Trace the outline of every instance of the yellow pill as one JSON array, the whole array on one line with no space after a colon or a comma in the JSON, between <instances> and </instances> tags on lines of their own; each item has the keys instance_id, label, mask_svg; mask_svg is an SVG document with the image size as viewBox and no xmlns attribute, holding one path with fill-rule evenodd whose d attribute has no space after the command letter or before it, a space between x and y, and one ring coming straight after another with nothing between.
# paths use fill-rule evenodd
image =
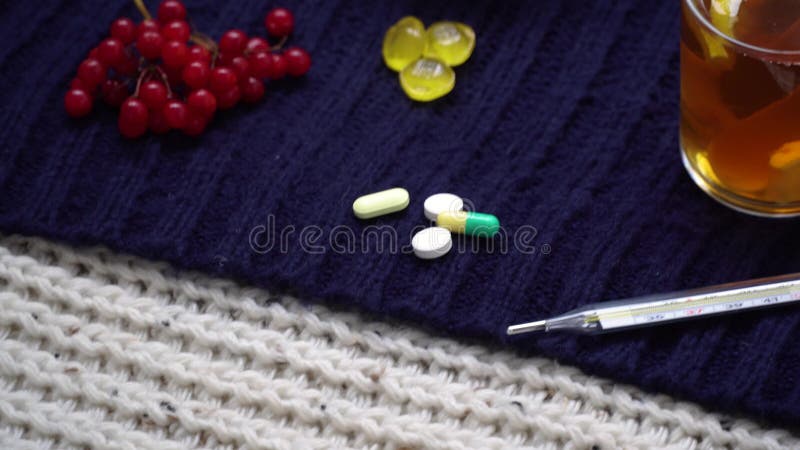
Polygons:
<instances>
[{"instance_id":1,"label":"yellow pill","mask_svg":"<svg viewBox=\"0 0 800 450\"><path fill-rule=\"evenodd\" d=\"M404 188L394 188L362 196L355 200L353 207L354 214L361 219L368 219L388 214L402 210L408 206L410 199L409 193Z\"/></svg>"},{"instance_id":2,"label":"yellow pill","mask_svg":"<svg viewBox=\"0 0 800 450\"><path fill-rule=\"evenodd\" d=\"M453 70L438 59L430 58L421 58L407 66L400 72L399 77L401 86L407 96L413 100L425 102L434 100L448 94L455 87L455 74Z\"/></svg>"},{"instance_id":3,"label":"yellow pill","mask_svg":"<svg viewBox=\"0 0 800 450\"><path fill-rule=\"evenodd\" d=\"M472 28L465 24L456 22L438 22L431 25L427 30L425 34L425 41L424 56L438 58L451 67L457 66L466 62L474 50L476 41L475 34Z\"/></svg>"},{"instance_id":4,"label":"yellow pill","mask_svg":"<svg viewBox=\"0 0 800 450\"><path fill-rule=\"evenodd\" d=\"M382 53L385 64L391 69L399 72L409 64L421 57L425 44L425 30L424 25L418 18L411 16L407 16L402 18L389 29L384 38L382 49Z\"/></svg>"}]
</instances>

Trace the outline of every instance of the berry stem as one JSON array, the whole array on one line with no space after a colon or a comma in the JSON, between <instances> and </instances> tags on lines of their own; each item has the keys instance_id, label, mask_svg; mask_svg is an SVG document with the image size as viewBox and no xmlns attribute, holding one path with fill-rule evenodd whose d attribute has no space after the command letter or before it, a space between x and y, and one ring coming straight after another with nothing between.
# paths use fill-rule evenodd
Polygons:
<instances>
[{"instance_id":1,"label":"berry stem","mask_svg":"<svg viewBox=\"0 0 800 450\"><path fill-rule=\"evenodd\" d=\"M145 70L141 70L139 73L134 93L133 93L132 97L138 97L140 90L140 88L148 72Z\"/></svg>"},{"instance_id":2,"label":"berry stem","mask_svg":"<svg viewBox=\"0 0 800 450\"><path fill-rule=\"evenodd\" d=\"M149 12L144 4L143 0L133 0L134 3L137 8L143 17L147 20L152 19L152 15Z\"/></svg>"},{"instance_id":3,"label":"berry stem","mask_svg":"<svg viewBox=\"0 0 800 450\"><path fill-rule=\"evenodd\" d=\"M158 66L154 66L154 70L158 73L167 90L168 97L172 97L172 91L170 85L169 80L165 72Z\"/></svg>"},{"instance_id":4,"label":"berry stem","mask_svg":"<svg viewBox=\"0 0 800 450\"><path fill-rule=\"evenodd\" d=\"M190 41L204 48L210 52L212 57L210 67L214 69L219 52L218 46L214 40L205 34L200 32L194 31L190 36Z\"/></svg>"},{"instance_id":5,"label":"berry stem","mask_svg":"<svg viewBox=\"0 0 800 450\"><path fill-rule=\"evenodd\" d=\"M282 36L278 43L273 46L270 47L270 51L280 50L287 41L288 40L288 36L284 35L286 36Z\"/></svg>"}]
</instances>

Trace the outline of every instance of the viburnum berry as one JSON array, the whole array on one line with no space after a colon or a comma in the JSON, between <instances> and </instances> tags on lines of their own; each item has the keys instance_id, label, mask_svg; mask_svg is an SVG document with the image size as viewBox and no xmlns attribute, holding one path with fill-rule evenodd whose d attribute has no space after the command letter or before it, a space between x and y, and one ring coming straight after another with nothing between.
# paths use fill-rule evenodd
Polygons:
<instances>
[{"instance_id":1,"label":"viburnum berry","mask_svg":"<svg viewBox=\"0 0 800 450\"><path fill-rule=\"evenodd\" d=\"M76 77L71 80L70 85L70 89L76 89L83 90L88 92L90 90L88 86L78 78Z\"/></svg>"},{"instance_id":2,"label":"viburnum berry","mask_svg":"<svg viewBox=\"0 0 800 450\"><path fill-rule=\"evenodd\" d=\"M219 42L219 49L222 53L234 56L240 55L243 51L247 42L247 36L243 31L236 29L229 30L222 35Z\"/></svg>"},{"instance_id":3,"label":"viburnum berry","mask_svg":"<svg viewBox=\"0 0 800 450\"><path fill-rule=\"evenodd\" d=\"M166 43L162 48L162 53L161 55L164 65L171 68L181 68L186 65L188 54L187 46L182 42L173 40Z\"/></svg>"},{"instance_id":4,"label":"viburnum berry","mask_svg":"<svg viewBox=\"0 0 800 450\"><path fill-rule=\"evenodd\" d=\"M268 12L265 18L265 26L269 35L275 37L282 37L287 36L292 33L294 25L294 18L291 12L285 8L275 8Z\"/></svg>"},{"instance_id":5,"label":"viburnum berry","mask_svg":"<svg viewBox=\"0 0 800 450\"><path fill-rule=\"evenodd\" d=\"M285 77L288 69L286 59L281 54L271 53L272 64L270 78L274 80L279 80Z\"/></svg>"},{"instance_id":6,"label":"viburnum berry","mask_svg":"<svg viewBox=\"0 0 800 450\"><path fill-rule=\"evenodd\" d=\"M272 62L272 57L271 53L261 52L249 54L248 61L250 74L258 79L271 78L273 65Z\"/></svg>"},{"instance_id":7,"label":"viburnum berry","mask_svg":"<svg viewBox=\"0 0 800 450\"><path fill-rule=\"evenodd\" d=\"M187 61L191 62L196 61L200 61L210 65L211 61L211 54L206 48L199 46L190 46L188 53Z\"/></svg>"},{"instance_id":8,"label":"viburnum berry","mask_svg":"<svg viewBox=\"0 0 800 450\"><path fill-rule=\"evenodd\" d=\"M189 112L187 106L183 102L176 100L169 100L163 108L163 113L167 124L173 129L182 129L186 124Z\"/></svg>"},{"instance_id":9,"label":"viburnum berry","mask_svg":"<svg viewBox=\"0 0 800 450\"><path fill-rule=\"evenodd\" d=\"M286 61L288 75L289 74L296 77L304 75L310 69L311 63L311 59L308 53L300 47L293 47L286 50L283 55Z\"/></svg>"},{"instance_id":10,"label":"viburnum berry","mask_svg":"<svg viewBox=\"0 0 800 450\"><path fill-rule=\"evenodd\" d=\"M254 77L252 76L245 78L241 85L241 97L244 102L249 103L255 103L261 100L264 95L265 91L264 85L262 81Z\"/></svg>"},{"instance_id":11,"label":"viburnum berry","mask_svg":"<svg viewBox=\"0 0 800 450\"><path fill-rule=\"evenodd\" d=\"M236 75L238 80L242 80L250 75L250 70L248 60L242 56L238 56L233 58L229 66L233 70Z\"/></svg>"},{"instance_id":12,"label":"viburnum berry","mask_svg":"<svg viewBox=\"0 0 800 450\"><path fill-rule=\"evenodd\" d=\"M211 71L209 83L210 90L216 94L220 94L228 91L234 87L236 87L238 79L232 69L225 67L217 67Z\"/></svg>"},{"instance_id":13,"label":"viburnum berry","mask_svg":"<svg viewBox=\"0 0 800 450\"><path fill-rule=\"evenodd\" d=\"M125 55L125 46L121 40L112 37L103 40L97 48L98 50L98 59L107 66L113 66L121 62Z\"/></svg>"},{"instance_id":14,"label":"viburnum berry","mask_svg":"<svg viewBox=\"0 0 800 450\"><path fill-rule=\"evenodd\" d=\"M234 85L234 86L223 92L216 95L218 108L222 110L229 109L233 107L238 103L241 98L241 91L238 85Z\"/></svg>"},{"instance_id":15,"label":"viburnum berry","mask_svg":"<svg viewBox=\"0 0 800 450\"><path fill-rule=\"evenodd\" d=\"M126 50L123 59L113 66L114 70L120 75L127 76L133 76L137 72L139 64L138 59Z\"/></svg>"},{"instance_id":16,"label":"viburnum berry","mask_svg":"<svg viewBox=\"0 0 800 450\"><path fill-rule=\"evenodd\" d=\"M206 117L213 115L217 107L217 101L215 96L209 91L205 89L198 89L190 93L187 98L187 104L190 109L200 115Z\"/></svg>"},{"instance_id":17,"label":"viburnum berry","mask_svg":"<svg viewBox=\"0 0 800 450\"><path fill-rule=\"evenodd\" d=\"M164 41L162 36L159 32L153 31L145 31L137 38L136 47L140 54L147 59L156 59L161 56L161 52Z\"/></svg>"},{"instance_id":18,"label":"viburnum berry","mask_svg":"<svg viewBox=\"0 0 800 450\"><path fill-rule=\"evenodd\" d=\"M92 49L81 63L64 98L65 111L72 117L81 117L90 113L96 96L111 106L119 106L118 128L122 135L129 138L141 136L149 130L158 135L178 128L190 137L203 132L217 110L233 108L238 102L255 103L265 97L265 79L279 80L287 75L300 76L309 70L311 58L305 50L295 46L277 54L264 37L249 37L240 29L230 29L223 34L217 44L200 34L193 36L183 3L179 0L162 0L158 9L157 19L146 19L137 24L127 17L115 18L109 29L109 36ZM291 12L284 8L275 8L266 15L264 22L270 36L282 38L275 48L281 48L293 30L294 20ZM130 90L135 84L136 89L132 96ZM150 17L144 9L143 15Z\"/></svg>"},{"instance_id":19,"label":"viburnum berry","mask_svg":"<svg viewBox=\"0 0 800 450\"><path fill-rule=\"evenodd\" d=\"M244 51L245 55L249 55L261 52L269 52L270 48L269 43L264 39L260 37L253 37L248 40L245 47Z\"/></svg>"},{"instance_id":20,"label":"viburnum berry","mask_svg":"<svg viewBox=\"0 0 800 450\"><path fill-rule=\"evenodd\" d=\"M125 100L121 106L118 122L118 127L122 135L128 138L135 138L144 134L147 130L149 123L148 110L142 101L134 97L130 97Z\"/></svg>"},{"instance_id":21,"label":"viburnum berry","mask_svg":"<svg viewBox=\"0 0 800 450\"><path fill-rule=\"evenodd\" d=\"M191 35L191 30L187 22L180 20L174 20L163 26L160 31L165 40L176 40L184 43L188 41Z\"/></svg>"},{"instance_id":22,"label":"viburnum berry","mask_svg":"<svg viewBox=\"0 0 800 450\"><path fill-rule=\"evenodd\" d=\"M187 135L193 137L198 136L203 133L206 127L208 122L207 118L196 113L190 113L187 122L182 131Z\"/></svg>"},{"instance_id":23,"label":"viburnum berry","mask_svg":"<svg viewBox=\"0 0 800 450\"><path fill-rule=\"evenodd\" d=\"M161 22L166 22L174 20L184 20L186 16L186 9L182 2L175 0L164 0L159 6L157 14L158 18Z\"/></svg>"},{"instance_id":24,"label":"viburnum berry","mask_svg":"<svg viewBox=\"0 0 800 450\"><path fill-rule=\"evenodd\" d=\"M160 32L160 25L156 20L152 19L146 19L141 22L137 27L136 34L136 38L137 38L147 31L151 31Z\"/></svg>"},{"instance_id":25,"label":"viburnum berry","mask_svg":"<svg viewBox=\"0 0 800 450\"><path fill-rule=\"evenodd\" d=\"M156 110L150 110L149 112L148 129L152 132L156 134L162 134L166 133L170 130L170 126L167 124L163 109Z\"/></svg>"},{"instance_id":26,"label":"viburnum berry","mask_svg":"<svg viewBox=\"0 0 800 450\"><path fill-rule=\"evenodd\" d=\"M119 107L125 100L129 94L127 86L122 82L118 80L108 79L101 85L101 90L103 101L113 107Z\"/></svg>"},{"instance_id":27,"label":"viburnum berry","mask_svg":"<svg viewBox=\"0 0 800 450\"><path fill-rule=\"evenodd\" d=\"M126 17L120 17L113 22L110 28L110 33L111 37L118 39L125 45L133 43L137 36L135 23L130 19Z\"/></svg>"},{"instance_id":28,"label":"viburnum berry","mask_svg":"<svg viewBox=\"0 0 800 450\"><path fill-rule=\"evenodd\" d=\"M182 71L182 80L189 88L196 89L203 88L207 86L211 71L207 63L199 61L194 61L187 64Z\"/></svg>"},{"instance_id":29,"label":"viburnum berry","mask_svg":"<svg viewBox=\"0 0 800 450\"><path fill-rule=\"evenodd\" d=\"M148 109L155 110L161 109L166 103L168 99L168 92L164 84L158 81L147 81L140 86L138 96L141 101Z\"/></svg>"},{"instance_id":30,"label":"viburnum berry","mask_svg":"<svg viewBox=\"0 0 800 450\"><path fill-rule=\"evenodd\" d=\"M105 80L107 75L106 68L100 61L94 58L88 58L81 63L78 68L78 77L89 89L93 89Z\"/></svg>"},{"instance_id":31,"label":"viburnum berry","mask_svg":"<svg viewBox=\"0 0 800 450\"><path fill-rule=\"evenodd\" d=\"M64 98L64 103L65 109L69 116L76 118L83 117L91 113L93 101L91 97L85 90L79 89L70 89L66 94Z\"/></svg>"}]
</instances>

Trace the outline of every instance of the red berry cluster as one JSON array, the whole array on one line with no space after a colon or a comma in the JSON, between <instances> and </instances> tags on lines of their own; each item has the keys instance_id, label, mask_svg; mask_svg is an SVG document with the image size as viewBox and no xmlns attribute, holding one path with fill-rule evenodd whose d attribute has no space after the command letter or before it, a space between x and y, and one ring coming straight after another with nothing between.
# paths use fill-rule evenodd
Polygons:
<instances>
[{"instance_id":1,"label":"red berry cluster","mask_svg":"<svg viewBox=\"0 0 800 450\"><path fill-rule=\"evenodd\" d=\"M93 49L81 64L64 99L65 110L71 117L83 117L91 112L95 98L100 97L107 104L120 109L118 124L121 135L130 138L140 137L148 130L158 134L175 129L193 137L201 134L216 111L232 108L240 102L255 103L261 100L265 91L264 80L278 80L288 75L297 77L305 74L310 68L311 58L305 50L295 47L279 51L294 28L293 14L285 8L274 8L265 16L265 26L269 36L281 40L272 47L266 38L248 37L244 31L233 29L224 33L218 43L204 35L192 31L186 19L186 8L180 0L163 0L158 9L157 20L147 18L137 25L131 19L123 17L115 20L110 27L110 36Z\"/></svg>"}]
</instances>

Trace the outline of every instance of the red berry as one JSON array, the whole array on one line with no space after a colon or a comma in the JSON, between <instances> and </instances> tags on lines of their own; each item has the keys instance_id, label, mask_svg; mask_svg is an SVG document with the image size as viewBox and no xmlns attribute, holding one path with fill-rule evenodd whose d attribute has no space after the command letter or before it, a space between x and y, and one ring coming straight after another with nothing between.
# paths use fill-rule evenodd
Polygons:
<instances>
[{"instance_id":1,"label":"red berry","mask_svg":"<svg viewBox=\"0 0 800 450\"><path fill-rule=\"evenodd\" d=\"M185 66L182 72L182 81L188 86L193 89L197 89L205 87L208 83L210 73L210 69L207 63L199 61L193 61Z\"/></svg>"},{"instance_id":2,"label":"red berry","mask_svg":"<svg viewBox=\"0 0 800 450\"><path fill-rule=\"evenodd\" d=\"M184 43L188 41L191 34L191 30L187 22L180 20L174 20L163 26L160 31L165 40L176 40Z\"/></svg>"},{"instance_id":3,"label":"red berry","mask_svg":"<svg viewBox=\"0 0 800 450\"><path fill-rule=\"evenodd\" d=\"M196 61L200 61L210 65L211 61L211 55L209 51L203 47L199 46L191 46L189 49L187 61L191 62Z\"/></svg>"},{"instance_id":4,"label":"red berry","mask_svg":"<svg viewBox=\"0 0 800 450\"><path fill-rule=\"evenodd\" d=\"M99 49L96 47L91 50L90 51L87 56L87 59L99 59Z\"/></svg>"},{"instance_id":5,"label":"red berry","mask_svg":"<svg viewBox=\"0 0 800 450\"><path fill-rule=\"evenodd\" d=\"M128 138L135 138L141 136L146 132L149 122L148 110L142 101L134 97L129 97L121 106L118 122L118 127L122 135Z\"/></svg>"},{"instance_id":6,"label":"red berry","mask_svg":"<svg viewBox=\"0 0 800 450\"><path fill-rule=\"evenodd\" d=\"M162 134L166 133L170 130L170 126L167 124L163 109L149 111L149 120L148 127L150 131L156 134Z\"/></svg>"},{"instance_id":7,"label":"red berry","mask_svg":"<svg viewBox=\"0 0 800 450\"><path fill-rule=\"evenodd\" d=\"M233 58L235 55L228 54L220 52L218 54L217 52L216 66L221 67L229 67L231 63Z\"/></svg>"},{"instance_id":8,"label":"red berry","mask_svg":"<svg viewBox=\"0 0 800 450\"><path fill-rule=\"evenodd\" d=\"M236 75L238 80L242 80L250 75L250 71L249 64L247 59L241 56L236 56L238 57L233 58L231 62L229 67L233 70Z\"/></svg>"},{"instance_id":9,"label":"red berry","mask_svg":"<svg viewBox=\"0 0 800 450\"><path fill-rule=\"evenodd\" d=\"M183 131L186 135L194 137L202 134L206 127L208 122L208 118L197 114L193 113L189 115L186 124L183 129Z\"/></svg>"},{"instance_id":10,"label":"red berry","mask_svg":"<svg viewBox=\"0 0 800 450\"><path fill-rule=\"evenodd\" d=\"M138 68L138 59L127 51L126 51L122 60L113 66L114 69L118 74L126 76L132 76L137 72Z\"/></svg>"},{"instance_id":11,"label":"red berry","mask_svg":"<svg viewBox=\"0 0 800 450\"><path fill-rule=\"evenodd\" d=\"M185 103L175 100L170 100L164 107L163 111L166 122L173 129L180 129L185 126L188 118L188 109Z\"/></svg>"},{"instance_id":12,"label":"red berry","mask_svg":"<svg viewBox=\"0 0 800 450\"><path fill-rule=\"evenodd\" d=\"M125 50L124 45L121 40L114 38L107 38L100 43L98 47L98 59L107 66L112 66L122 61L125 56Z\"/></svg>"},{"instance_id":13,"label":"red berry","mask_svg":"<svg viewBox=\"0 0 800 450\"><path fill-rule=\"evenodd\" d=\"M288 69L286 60L281 54L271 53L272 62L272 66L271 71L270 78L274 80L278 80L284 78L286 74Z\"/></svg>"},{"instance_id":14,"label":"red berry","mask_svg":"<svg viewBox=\"0 0 800 450\"><path fill-rule=\"evenodd\" d=\"M93 101L91 97L85 90L79 89L71 89L66 94L64 98L64 103L65 109L68 115L74 118L82 117L88 115L92 109L92 103Z\"/></svg>"},{"instance_id":15,"label":"red berry","mask_svg":"<svg viewBox=\"0 0 800 450\"><path fill-rule=\"evenodd\" d=\"M78 78L76 77L71 80L70 85L70 89L77 89L81 90L89 92L88 91L90 90L88 86Z\"/></svg>"},{"instance_id":16,"label":"red berry","mask_svg":"<svg viewBox=\"0 0 800 450\"><path fill-rule=\"evenodd\" d=\"M212 116L217 107L217 101L215 96L209 91L205 89L197 89L199 90L192 91L187 98L187 104L192 111L204 117Z\"/></svg>"},{"instance_id":17,"label":"red berry","mask_svg":"<svg viewBox=\"0 0 800 450\"><path fill-rule=\"evenodd\" d=\"M137 38L147 31L151 31L160 32L160 28L159 24L156 20L152 19L146 19L141 22L138 26L136 32L136 36Z\"/></svg>"},{"instance_id":18,"label":"red berry","mask_svg":"<svg viewBox=\"0 0 800 450\"><path fill-rule=\"evenodd\" d=\"M175 0L164 0L159 6L157 14L158 19L162 22L166 22L174 20L184 20L186 16L186 9L182 2Z\"/></svg>"},{"instance_id":19,"label":"red berry","mask_svg":"<svg viewBox=\"0 0 800 450\"><path fill-rule=\"evenodd\" d=\"M265 89L262 81L254 77L247 77L241 84L241 97L244 102L249 103L257 103L264 95Z\"/></svg>"},{"instance_id":20,"label":"red berry","mask_svg":"<svg viewBox=\"0 0 800 450\"><path fill-rule=\"evenodd\" d=\"M247 36L242 30L233 29L224 33L220 39L219 46L220 51L233 56L240 55L244 49L247 42Z\"/></svg>"},{"instance_id":21,"label":"red berry","mask_svg":"<svg viewBox=\"0 0 800 450\"><path fill-rule=\"evenodd\" d=\"M153 31L146 31L137 37L136 48L143 57L147 59L157 59L161 54L162 47L164 42L163 38L160 33Z\"/></svg>"},{"instance_id":22,"label":"red berry","mask_svg":"<svg viewBox=\"0 0 800 450\"><path fill-rule=\"evenodd\" d=\"M249 67L251 75L259 79L270 78L272 74L272 54L264 52L260 52L249 55L248 59Z\"/></svg>"},{"instance_id":23,"label":"red berry","mask_svg":"<svg viewBox=\"0 0 800 450\"><path fill-rule=\"evenodd\" d=\"M175 68L167 66L163 66L163 70L167 78L167 81L170 86L178 86L182 84L182 68Z\"/></svg>"},{"instance_id":24,"label":"red berry","mask_svg":"<svg viewBox=\"0 0 800 450\"><path fill-rule=\"evenodd\" d=\"M209 85L212 92L217 93L223 93L228 91L237 85L237 78L233 70L225 67L217 67L211 71Z\"/></svg>"},{"instance_id":25,"label":"red berry","mask_svg":"<svg viewBox=\"0 0 800 450\"><path fill-rule=\"evenodd\" d=\"M99 60L92 58L88 58L81 63L78 68L78 77L85 85L91 89L93 89L106 79L106 68Z\"/></svg>"},{"instance_id":26,"label":"red berry","mask_svg":"<svg viewBox=\"0 0 800 450\"><path fill-rule=\"evenodd\" d=\"M237 104L241 98L241 92L240 88L235 84L233 87L217 95L218 108L222 110L231 108Z\"/></svg>"},{"instance_id":27,"label":"red berry","mask_svg":"<svg viewBox=\"0 0 800 450\"><path fill-rule=\"evenodd\" d=\"M261 52L269 52L270 48L269 44L265 39L258 37L253 37L248 40L245 46L244 54L248 55L253 54Z\"/></svg>"},{"instance_id":28,"label":"red berry","mask_svg":"<svg viewBox=\"0 0 800 450\"><path fill-rule=\"evenodd\" d=\"M144 83L140 86L138 96L142 103L148 108L152 110L159 110L165 105L168 99L168 92L165 86L161 82L155 81L149 81Z\"/></svg>"},{"instance_id":29,"label":"red berry","mask_svg":"<svg viewBox=\"0 0 800 450\"><path fill-rule=\"evenodd\" d=\"M181 68L186 65L188 54L187 46L182 42L173 40L166 43L162 49L162 59L165 66L173 68Z\"/></svg>"},{"instance_id":30,"label":"red berry","mask_svg":"<svg viewBox=\"0 0 800 450\"><path fill-rule=\"evenodd\" d=\"M125 100L129 94L127 86L122 82L118 80L106 80L101 87L102 98L107 104L113 107L119 107Z\"/></svg>"},{"instance_id":31,"label":"red berry","mask_svg":"<svg viewBox=\"0 0 800 450\"><path fill-rule=\"evenodd\" d=\"M311 59L308 53L301 48L297 47L288 48L284 53L284 57L286 61L288 74L296 77L304 75L310 68L311 64Z\"/></svg>"},{"instance_id":32,"label":"red berry","mask_svg":"<svg viewBox=\"0 0 800 450\"><path fill-rule=\"evenodd\" d=\"M292 13L287 8L275 8L268 12L265 18L265 26L269 35L276 37L283 37L289 35L293 31L294 21Z\"/></svg>"},{"instance_id":33,"label":"red berry","mask_svg":"<svg viewBox=\"0 0 800 450\"><path fill-rule=\"evenodd\" d=\"M136 25L132 20L126 17L120 17L113 22L110 28L110 35L114 38L118 39L125 45L131 44L136 38Z\"/></svg>"}]
</instances>

